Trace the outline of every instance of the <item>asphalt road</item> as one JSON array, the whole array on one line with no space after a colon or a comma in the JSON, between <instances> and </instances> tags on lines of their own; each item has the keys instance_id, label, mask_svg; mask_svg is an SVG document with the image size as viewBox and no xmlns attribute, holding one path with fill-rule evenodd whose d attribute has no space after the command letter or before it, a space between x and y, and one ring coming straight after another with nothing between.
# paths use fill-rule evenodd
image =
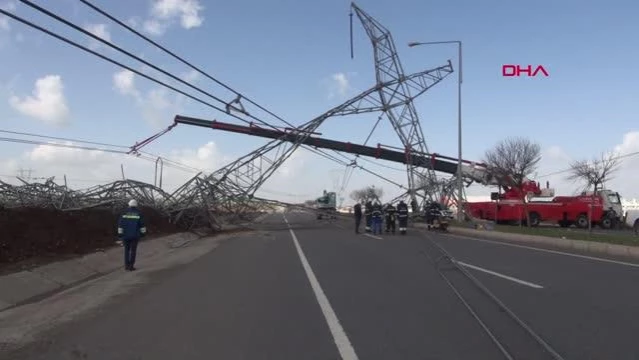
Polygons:
<instances>
[{"instance_id":1,"label":"asphalt road","mask_svg":"<svg viewBox=\"0 0 639 360\"><path fill-rule=\"evenodd\" d=\"M299 213L273 214L258 226L264 231L256 235L239 237L221 244L216 250L183 267L157 274L153 282L111 302L90 316L61 326L47 335L45 339L9 357L16 359L225 359L505 359L486 329L514 359L552 359L549 351L542 346L474 283L448 263L438 244L545 342L565 359L639 359L637 342L639 310L639 266L607 260L603 261L544 250L537 250L500 243L412 230L408 236L392 235L377 237L355 234L350 223L342 221L332 223L316 221L312 215Z\"/></svg>"}]
</instances>

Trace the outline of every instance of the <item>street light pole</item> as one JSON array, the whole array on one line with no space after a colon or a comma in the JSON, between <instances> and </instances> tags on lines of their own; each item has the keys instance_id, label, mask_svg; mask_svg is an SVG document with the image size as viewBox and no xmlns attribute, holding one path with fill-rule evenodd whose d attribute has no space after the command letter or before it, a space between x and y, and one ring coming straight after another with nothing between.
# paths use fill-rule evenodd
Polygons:
<instances>
[{"instance_id":1,"label":"street light pole","mask_svg":"<svg viewBox=\"0 0 639 360\"><path fill-rule=\"evenodd\" d=\"M459 222L463 221L462 203L463 195L462 162L462 84L463 80L462 73L462 41L435 41L433 42L411 42L407 45L410 47L425 45L450 44L454 44L458 45L458 157L457 180L458 199L457 204L457 217Z\"/></svg>"}]
</instances>

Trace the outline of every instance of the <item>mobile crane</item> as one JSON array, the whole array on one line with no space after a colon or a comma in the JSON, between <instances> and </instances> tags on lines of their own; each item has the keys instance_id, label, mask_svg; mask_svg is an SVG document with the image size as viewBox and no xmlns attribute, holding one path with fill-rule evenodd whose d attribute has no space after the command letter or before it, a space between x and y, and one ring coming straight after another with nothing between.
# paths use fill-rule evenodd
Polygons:
<instances>
[{"instance_id":1,"label":"mobile crane","mask_svg":"<svg viewBox=\"0 0 639 360\"><path fill-rule=\"evenodd\" d=\"M525 178L520 187L514 186L513 176L497 176L483 163L462 160L461 173L465 179L488 186L498 186L504 193L494 196L494 201L467 203L463 205L467 215L483 219L499 221L518 221L525 220L524 201L531 216L531 225L535 226L544 221L553 221L564 227L574 224L580 227L587 227L587 216L593 196L585 193L578 196L556 196L547 183L545 188L541 188L539 183ZM431 168L436 171L454 175L458 173L457 158L444 156L439 154L413 153L409 157L407 151L402 152L378 145L373 147L310 136L301 138L301 144L319 148L328 149L406 164ZM254 125L244 126L177 115L174 120L176 124L185 124L260 137L280 140L295 143L300 139L295 129L274 130ZM602 190L595 194L592 210L593 223L608 228L621 221L622 213L620 197L618 193L610 190ZM552 198L552 201L528 201L532 198Z\"/></svg>"}]
</instances>

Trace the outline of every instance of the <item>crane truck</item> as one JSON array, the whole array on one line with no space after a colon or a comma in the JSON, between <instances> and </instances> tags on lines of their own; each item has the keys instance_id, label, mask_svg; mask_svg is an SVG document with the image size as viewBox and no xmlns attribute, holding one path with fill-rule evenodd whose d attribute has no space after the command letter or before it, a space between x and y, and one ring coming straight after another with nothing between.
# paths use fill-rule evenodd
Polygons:
<instances>
[{"instance_id":1,"label":"crane truck","mask_svg":"<svg viewBox=\"0 0 639 360\"><path fill-rule=\"evenodd\" d=\"M323 195L316 199L317 219L320 220L324 218L331 219L335 219L337 210L336 203L336 192L328 192L324 189Z\"/></svg>"},{"instance_id":2,"label":"crane truck","mask_svg":"<svg viewBox=\"0 0 639 360\"><path fill-rule=\"evenodd\" d=\"M567 227L574 225L579 228L588 228L588 214L591 210L592 225L597 225L605 229L609 229L621 224L623 213L619 194L611 190L599 190L593 196L592 192L585 192L576 196L554 196L550 201L536 200L528 200L527 198L502 196L494 197L496 201L475 202L465 204L466 213L473 217L494 221L500 223L515 223L527 221L526 210L529 212L530 226L537 226L542 222L555 223L562 227Z\"/></svg>"},{"instance_id":3,"label":"crane truck","mask_svg":"<svg viewBox=\"0 0 639 360\"><path fill-rule=\"evenodd\" d=\"M467 215L484 219L508 222L526 220L525 208L528 208L531 218L531 225L535 226L544 221L551 221L565 227L574 224L580 227L588 226L588 213L592 202L592 218L594 223L606 228L623 221L620 197L618 193L610 190L601 190L594 195L586 193L578 196L555 196L554 189L549 188L548 183L544 189L536 182L526 178L518 187L512 176L503 176L495 174L485 164L462 160L461 173L466 180L488 186L497 186L503 194L495 193L494 201L465 203L463 207ZM317 148L328 149L431 169L435 171L454 175L458 174L458 159L434 153L429 154L416 152L398 151L380 144L374 147L327 139L306 134L302 135L298 129L269 129L252 124L246 126L177 115L173 122L225 131L307 145ZM330 206L323 202L318 202L318 207L326 213L332 209L336 209L335 205ZM553 199L549 201L529 201L533 198Z\"/></svg>"}]
</instances>

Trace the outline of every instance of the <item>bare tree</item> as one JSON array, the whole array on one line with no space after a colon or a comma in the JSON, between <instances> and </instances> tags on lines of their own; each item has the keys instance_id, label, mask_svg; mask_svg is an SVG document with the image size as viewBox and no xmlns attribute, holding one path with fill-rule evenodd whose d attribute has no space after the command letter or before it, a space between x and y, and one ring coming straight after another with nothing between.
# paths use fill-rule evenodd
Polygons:
<instances>
[{"instance_id":1,"label":"bare tree","mask_svg":"<svg viewBox=\"0 0 639 360\"><path fill-rule=\"evenodd\" d=\"M485 153L484 162L487 166L489 171L498 178L501 184L521 189L529 176L535 171L541 158L541 149L540 145L526 138L518 137L512 137L501 141ZM527 194L520 190L521 198L526 216L527 224L530 224L530 216L527 204Z\"/></svg>"},{"instance_id":2,"label":"bare tree","mask_svg":"<svg viewBox=\"0 0 639 360\"><path fill-rule=\"evenodd\" d=\"M360 189L352 191L350 195L351 199L357 202L365 202L371 200L380 199L383 195L383 188L377 188L373 186L367 186L367 187Z\"/></svg>"},{"instance_id":3,"label":"bare tree","mask_svg":"<svg viewBox=\"0 0 639 360\"><path fill-rule=\"evenodd\" d=\"M614 153L602 153L600 158L595 158L591 161L585 160L579 160L572 163L570 167L571 174L568 177L569 180L584 182L587 188L592 188L592 195L588 215L588 229L592 232L592 220L593 207L598 191L603 189L605 182L612 179L612 176L620 164L618 155Z\"/></svg>"}]
</instances>

